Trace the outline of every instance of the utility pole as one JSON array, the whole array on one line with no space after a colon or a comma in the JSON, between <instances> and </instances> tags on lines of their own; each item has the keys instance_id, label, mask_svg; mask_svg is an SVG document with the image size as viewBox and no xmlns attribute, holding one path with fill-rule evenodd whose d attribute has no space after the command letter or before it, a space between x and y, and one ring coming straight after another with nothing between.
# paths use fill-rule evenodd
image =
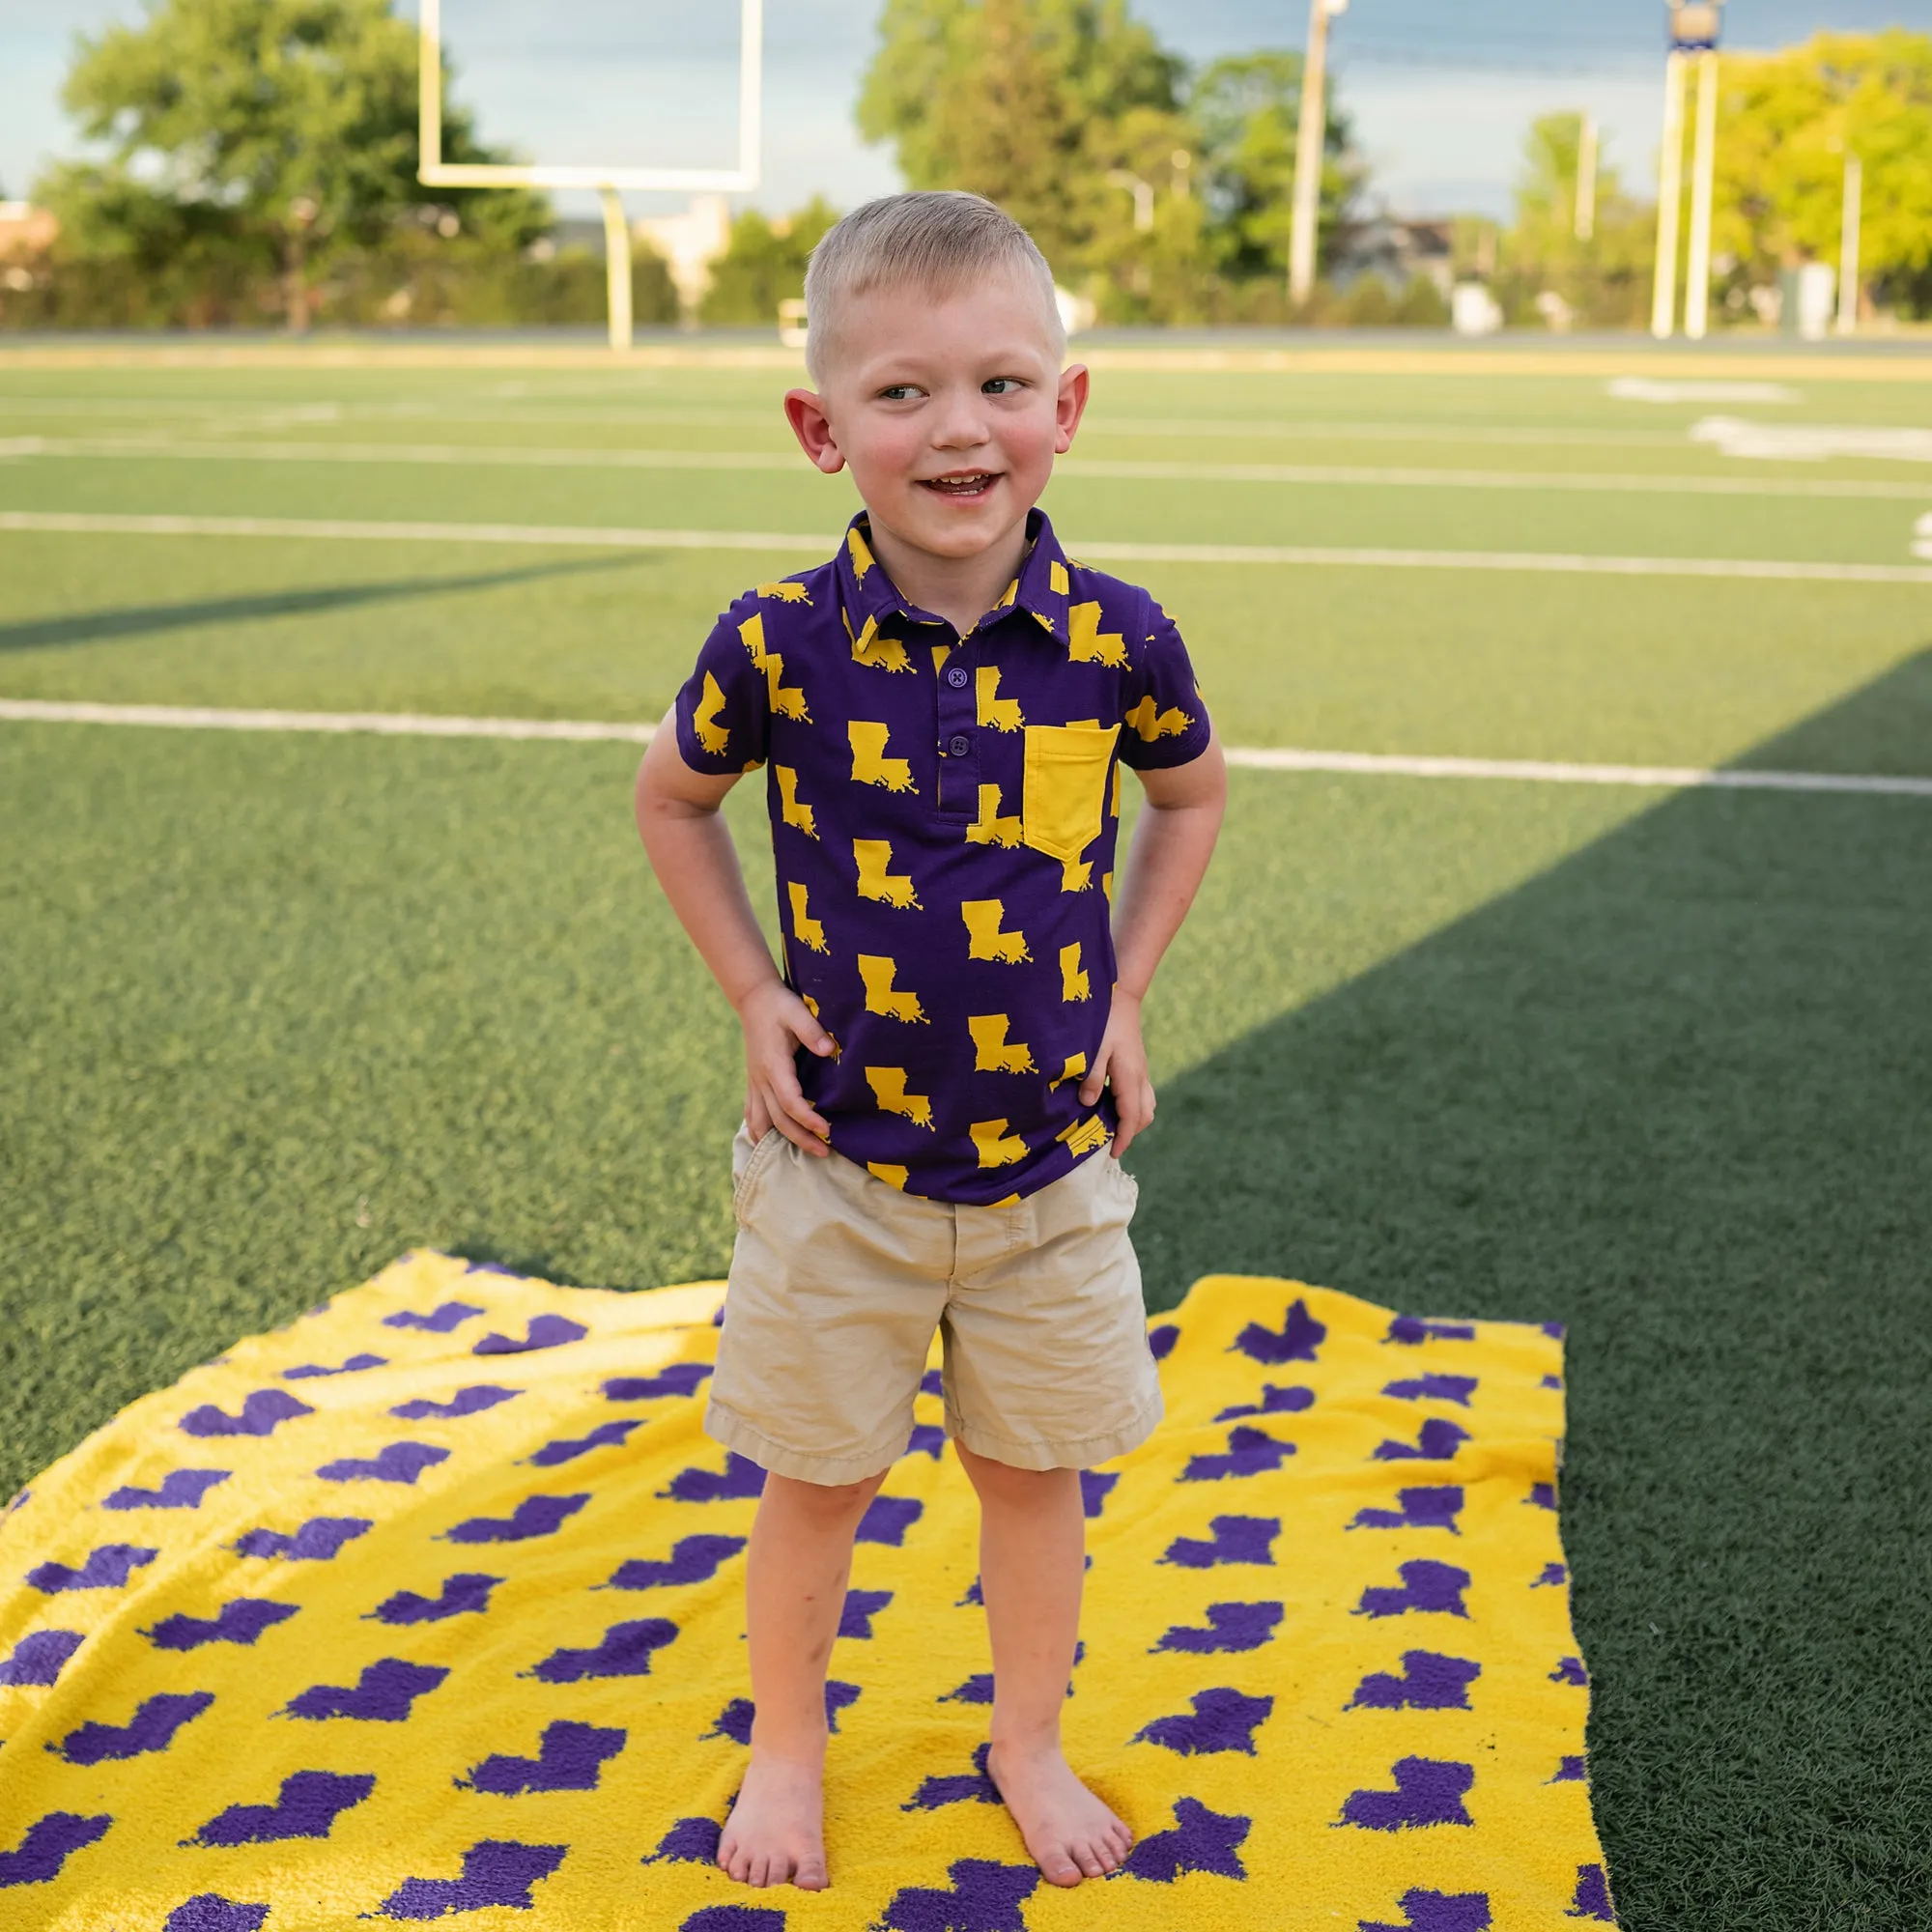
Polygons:
<instances>
[{"instance_id":1,"label":"utility pole","mask_svg":"<svg viewBox=\"0 0 1932 1932\"><path fill-rule=\"evenodd\" d=\"M1595 218L1599 139L1597 125L1592 114L1586 112L1581 116L1574 213L1574 232L1577 240L1586 242L1593 238Z\"/></svg>"},{"instance_id":2,"label":"utility pole","mask_svg":"<svg viewBox=\"0 0 1932 1932\"><path fill-rule=\"evenodd\" d=\"M1295 167L1293 190L1289 288L1291 306L1303 307L1312 294L1316 268L1321 173L1325 146L1325 91L1327 38L1330 19L1345 12L1349 0L1310 0L1310 16L1298 118Z\"/></svg>"},{"instance_id":3,"label":"utility pole","mask_svg":"<svg viewBox=\"0 0 1932 1932\"><path fill-rule=\"evenodd\" d=\"M1861 160L1848 150L1844 167L1840 264L1836 331L1843 336L1855 333L1858 321L1861 213Z\"/></svg>"}]
</instances>

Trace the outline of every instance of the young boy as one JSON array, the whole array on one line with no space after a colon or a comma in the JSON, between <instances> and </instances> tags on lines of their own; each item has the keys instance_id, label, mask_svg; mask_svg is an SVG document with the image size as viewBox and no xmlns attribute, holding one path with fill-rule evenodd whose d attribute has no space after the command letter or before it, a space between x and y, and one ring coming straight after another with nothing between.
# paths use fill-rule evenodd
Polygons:
<instances>
[{"instance_id":1,"label":"young boy","mask_svg":"<svg viewBox=\"0 0 1932 1932\"><path fill-rule=\"evenodd\" d=\"M747 1619L755 1715L749 1769L721 1842L720 1862L739 1882L823 1889L824 1684L859 1520L907 1441L929 1340L943 1334L946 1428L981 1502L980 1576L996 1675L988 1770L1045 1878L1068 1887L1117 1868L1131 1836L1061 1754L1059 1717L1074 1658L1084 1562L1080 1470L1144 1441L1162 1413L1128 1227L1137 1190L1117 1160L1154 1112L1140 1024L1141 1000L1208 865L1223 810L1225 771L1179 634L1146 592L1068 561L1036 503L1086 407L1087 370L1068 367L1048 267L1022 229L976 195L917 192L862 206L818 243L807 280L811 389L790 390L784 410L805 453L827 475L848 467L865 504L834 561L743 596L719 622L639 774L639 827L664 891L743 1024L748 1097L733 1158L737 1238L706 1430L769 1472L748 1552ZM718 808L740 775L766 762L785 965L774 970ZM1114 873L1122 763L1141 777L1147 801L1118 893Z\"/></svg>"}]
</instances>

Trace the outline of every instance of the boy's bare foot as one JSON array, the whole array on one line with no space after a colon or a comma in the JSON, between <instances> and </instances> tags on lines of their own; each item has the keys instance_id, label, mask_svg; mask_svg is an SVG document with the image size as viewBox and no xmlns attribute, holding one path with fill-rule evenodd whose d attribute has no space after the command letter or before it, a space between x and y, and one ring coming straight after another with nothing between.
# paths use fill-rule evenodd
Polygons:
<instances>
[{"instance_id":1,"label":"boy's bare foot","mask_svg":"<svg viewBox=\"0 0 1932 1932\"><path fill-rule=\"evenodd\" d=\"M822 1770L815 1764L754 1755L722 1834L717 1862L735 1880L757 1888L786 1884L808 1890L825 1889L829 1883L823 1841Z\"/></svg>"},{"instance_id":2,"label":"boy's bare foot","mask_svg":"<svg viewBox=\"0 0 1932 1932\"><path fill-rule=\"evenodd\" d=\"M1030 1749L993 1745L988 1756L987 1771L1042 1875L1052 1884L1072 1888L1086 1878L1102 1878L1118 1869L1133 1844L1130 1830L1074 1775L1057 1745Z\"/></svg>"}]
</instances>

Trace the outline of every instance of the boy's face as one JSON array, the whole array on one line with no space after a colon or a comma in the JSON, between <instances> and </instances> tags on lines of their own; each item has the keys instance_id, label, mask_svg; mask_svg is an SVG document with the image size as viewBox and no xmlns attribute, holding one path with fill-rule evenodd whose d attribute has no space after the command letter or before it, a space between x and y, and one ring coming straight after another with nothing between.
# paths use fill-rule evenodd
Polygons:
<instances>
[{"instance_id":1,"label":"boy's face","mask_svg":"<svg viewBox=\"0 0 1932 1932\"><path fill-rule=\"evenodd\" d=\"M1087 372L1078 366L1062 373L1037 289L1014 275L997 275L942 297L915 287L877 290L849 300L817 392L794 390L785 397L788 416L807 453L828 474L847 465L874 522L922 552L948 558L970 558L1007 536L1038 499L1050 476L1054 456L1068 449L1087 399Z\"/></svg>"}]
</instances>

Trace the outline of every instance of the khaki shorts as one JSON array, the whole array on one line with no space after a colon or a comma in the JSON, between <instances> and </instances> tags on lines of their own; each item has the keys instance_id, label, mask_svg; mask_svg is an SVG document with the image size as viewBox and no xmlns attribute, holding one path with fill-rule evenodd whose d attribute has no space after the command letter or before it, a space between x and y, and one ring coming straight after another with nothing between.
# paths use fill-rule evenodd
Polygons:
<instances>
[{"instance_id":1,"label":"khaki shorts","mask_svg":"<svg viewBox=\"0 0 1932 1932\"><path fill-rule=\"evenodd\" d=\"M812 1157L773 1130L754 1146L742 1127L733 1146L735 1241L723 1330L704 1425L709 1435L777 1475L826 1485L861 1480L887 1468L906 1448L934 1329L942 1336L946 1432L978 1455L1021 1468L1089 1467L1146 1440L1163 1413L1158 1378L1148 1344L1139 1266L1128 1236L1138 1186L1106 1150L1012 1207L958 1206L903 1194L841 1156Z\"/></svg>"}]
</instances>

